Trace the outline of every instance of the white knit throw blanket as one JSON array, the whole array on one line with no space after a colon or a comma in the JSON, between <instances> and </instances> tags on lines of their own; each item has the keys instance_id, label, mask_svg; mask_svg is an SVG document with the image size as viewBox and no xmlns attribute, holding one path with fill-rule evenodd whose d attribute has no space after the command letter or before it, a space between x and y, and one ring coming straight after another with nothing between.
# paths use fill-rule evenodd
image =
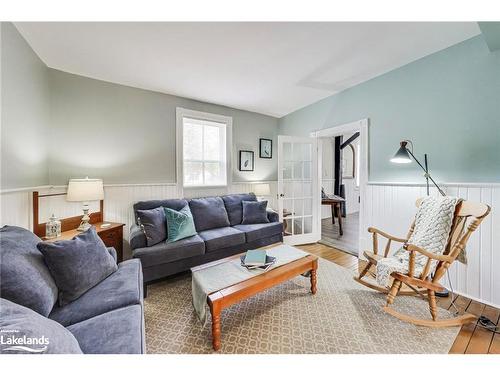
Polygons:
<instances>
[{"instance_id":1,"label":"white knit throw blanket","mask_svg":"<svg viewBox=\"0 0 500 375\"><path fill-rule=\"evenodd\" d=\"M428 197L424 198L416 214L414 230L407 243L420 247L433 254L442 254L447 244L451 229L456 205L460 202L460 198L444 196L446 197ZM393 256L379 260L376 267L377 283L382 286L389 287L391 273L398 272L408 275L409 269L409 258L410 252L402 248L395 252ZM415 253L415 263L414 276L419 277L421 274L428 258L421 254ZM432 261L430 272L433 272L437 264L437 261Z\"/></svg>"}]
</instances>

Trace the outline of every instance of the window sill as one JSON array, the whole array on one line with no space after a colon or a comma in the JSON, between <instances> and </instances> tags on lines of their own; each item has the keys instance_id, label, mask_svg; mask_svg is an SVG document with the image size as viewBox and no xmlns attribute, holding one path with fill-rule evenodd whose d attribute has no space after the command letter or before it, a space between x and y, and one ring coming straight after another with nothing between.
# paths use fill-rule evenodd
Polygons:
<instances>
[{"instance_id":1,"label":"window sill","mask_svg":"<svg viewBox=\"0 0 500 375\"><path fill-rule=\"evenodd\" d=\"M192 186L194 185L191 185L187 186L183 186L182 188L186 190L206 189L215 189L226 188L229 186L227 185L200 185Z\"/></svg>"}]
</instances>

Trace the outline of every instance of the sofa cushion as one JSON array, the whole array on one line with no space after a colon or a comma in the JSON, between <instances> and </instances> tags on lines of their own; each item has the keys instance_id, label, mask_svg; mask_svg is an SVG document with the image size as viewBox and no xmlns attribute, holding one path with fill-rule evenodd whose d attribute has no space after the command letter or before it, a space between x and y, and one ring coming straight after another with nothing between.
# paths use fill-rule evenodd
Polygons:
<instances>
[{"instance_id":1,"label":"sofa cushion","mask_svg":"<svg viewBox=\"0 0 500 375\"><path fill-rule=\"evenodd\" d=\"M147 210L137 210L138 222L143 232L146 237L147 246L152 246L158 243L166 240L167 236L167 231L165 215L163 207L158 207L153 209Z\"/></svg>"},{"instance_id":2,"label":"sofa cushion","mask_svg":"<svg viewBox=\"0 0 500 375\"><path fill-rule=\"evenodd\" d=\"M140 303L143 299L142 271L141 262L137 259L132 259L119 263L117 271L89 290L74 301L62 307L55 306L49 317L54 320L65 326L71 325L90 318L118 308Z\"/></svg>"},{"instance_id":3,"label":"sofa cushion","mask_svg":"<svg viewBox=\"0 0 500 375\"><path fill-rule=\"evenodd\" d=\"M58 291L56 284L45 263L42 253L37 249L37 245L41 240L31 232L23 228L12 226L4 226L0 231L0 273L1 277L0 288L0 293L2 297L11 301L29 308L44 316L48 316L57 300Z\"/></svg>"},{"instance_id":4,"label":"sofa cushion","mask_svg":"<svg viewBox=\"0 0 500 375\"><path fill-rule=\"evenodd\" d=\"M221 197L209 197L205 198L194 198L189 201L190 208L193 215L197 232L215 228L226 227L230 225L227 212L223 201Z\"/></svg>"},{"instance_id":5,"label":"sofa cushion","mask_svg":"<svg viewBox=\"0 0 500 375\"><path fill-rule=\"evenodd\" d=\"M270 237L279 234L283 232L283 227L282 223L278 222L272 222L274 223L253 224L245 225L243 224L233 227L245 233L247 242L253 242L258 240L258 239Z\"/></svg>"},{"instance_id":6,"label":"sofa cushion","mask_svg":"<svg viewBox=\"0 0 500 375\"><path fill-rule=\"evenodd\" d=\"M205 252L205 244L202 238L198 235L194 235L194 236L183 239L173 243L166 243L164 242L151 247L141 248L133 250L133 257L141 260L143 268L176 261L182 259L204 254Z\"/></svg>"},{"instance_id":7,"label":"sofa cushion","mask_svg":"<svg viewBox=\"0 0 500 375\"><path fill-rule=\"evenodd\" d=\"M269 223L267 215L267 201L261 201L257 202L249 201L242 201L243 211L243 218L241 224L252 224Z\"/></svg>"},{"instance_id":8,"label":"sofa cushion","mask_svg":"<svg viewBox=\"0 0 500 375\"><path fill-rule=\"evenodd\" d=\"M30 309L2 298L0 300L0 330L1 334L0 347L0 353L5 354L33 354L37 353L44 354L82 354L80 347L78 342L71 332L58 323L41 315ZM30 341L36 338L36 342Z\"/></svg>"},{"instance_id":9,"label":"sofa cushion","mask_svg":"<svg viewBox=\"0 0 500 375\"><path fill-rule=\"evenodd\" d=\"M252 193L248 194L233 194L220 197L223 199L228 215L231 227L238 224L241 224L243 215L242 201L257 201L256 196Z\"/></svg>"},{"instance_id":10,"label":"sofa cushion","mask_svg":"<svg viewBox=\"0 0 500 375\"><path fill-rule=\"evenodd\" d=\"M164 208L165 216L167 220L167 226L168 236L167 243L171 243L176 242L182 239L190 237L196 235L196 231L192 214L188 204L185 207L178 211L168 208Z\"/></svg>"},{"instance_id":11,"label":"sofa cushion","mask_svg":"<svg viewBox=\"0 0 500 375\"><path fill-rule=\"evenodd\" d=\"M245 234L242 232L232 227L222 227L224 228L219 228L207 230L199 232L199 236L205 241L207 252L215 251L224 248L239 245L243 245L245 242Z\"/></svg>"},{"instance_id":12,"label":"sofa cushion","mask_svg":"<svg viewBox=\"0 0 500 375\"><path fill-rule=\"evenodd\" d=\"M170 208L175 210L179 210L183 208L188 202L184 199L169 199L165 200L154 200L142 201L136 202L133 206L134 213L136 222L137 223L138 216L137 214L137 210L148 210L161 207L165 207Z\"/></svg>"},{"instance_id":13,"label":"sofa cushion","mask_svg":"<svg viewBox=\"0 0 500 375\"><path fill-rule=\"evenodd\" d=\"M69 240L56 241L52 243L46 242L40 242L37 246L39 250L43 253L45 261L54 279L59 290L59 305L63 306L76 299L88 290L96 285L117 270L117 264L96 232L95 226Z\"/></svg>"},{"instance_id":14,"label":"sofa cushion","mask_svg":"<svg viewBox=\"0 0 500 375\"><path fill-rule=\"evenodd\" d=\"M86 354L143 354L145 351L143 311L142 305L138 304L118 309L102 314L67 327L68 330L75 336L79 343L81 350Z\"/></svg>"}]
</instances>

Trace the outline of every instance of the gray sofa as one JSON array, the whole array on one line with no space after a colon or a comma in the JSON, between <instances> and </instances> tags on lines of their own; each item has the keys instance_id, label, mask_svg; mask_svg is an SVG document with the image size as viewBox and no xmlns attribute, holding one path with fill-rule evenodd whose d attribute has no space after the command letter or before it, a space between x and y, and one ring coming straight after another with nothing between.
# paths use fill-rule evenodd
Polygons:
<instances>
[{"instance_id":1,"label":"gray sofa","mask_svg":"<svg viewBox=\"0 0 500 375\"><path fill-rule=\"evenodd\" d=\"M143 304L143 284L141 262L135 259L125 261L118 264L118 270L72 302L61 307L57 304L58 289L44 261L43 255L36 246L40 239L28 230L12 226L4 226L0 231L1 277L1 318L0 330L20 330L19 335L40 335L40 331L50 340L46 353L85 353L136 354L145 353L145 334ZM116 260L116 251L112 248L107 249ZM76 348L71 342L73 336L77 340Z\"/></svg>"},{"instance_id":2,"label":"gray sofa","mask_svg":"<svg viewBox=\"0 0 500 375\"><path fill-rule=\"evenodd\" d=\"M131 228L130 241L133 257L141 260L144 275L145 293L147 284L177 273L188 270L192 267L239 253L249 249L253 249L279 242L283 240L283 227L276 212L268 210L267 214L269 223L242 225L242 218L243 213L242 201L256 201L255 194L234 194L218 197L194 198L189 200L179 199L141 201L133 204L136 222ZM177 210L181 209L188 203L194 218L197 235L172 243L162 242L152 246L148 247L145 235L138 224L137 210L148 210L160 207L166 207Z\"/></svg>"}]
</instances>

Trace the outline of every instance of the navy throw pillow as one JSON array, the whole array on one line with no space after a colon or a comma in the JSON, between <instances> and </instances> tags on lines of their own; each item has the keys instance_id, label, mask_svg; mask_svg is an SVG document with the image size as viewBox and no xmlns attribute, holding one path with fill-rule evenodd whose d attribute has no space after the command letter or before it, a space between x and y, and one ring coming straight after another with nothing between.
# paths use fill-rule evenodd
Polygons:
<instances>
[{"instance_id":1,"label":"navy throw pillow","mask_svg":"<svg viewBox=\"0 0 500 375\"><path fill-rule=\"evenodd\" d=\"M250 201L242 201L243 213L243 217L242 224L252 224L269 223L267 215L267 201L256 201L258 202Z\"/></svg>"},{"instance_id":2,"label":"navy throw pillow","mask_svg":"<svg viewBox=\"0 0 500 375\"><path fill-rule=\"evenodd\" d=\"M164 208L162 207L152 209L148 210L137 210L138 221L141 228L146 237L146 242L148 247L152 246L166 240L167 236L167 230L165 218Z\"/></svg>"},{"instance_id":3,"label":"navy throw pillow","mask_svg":"<svg viewBox=\"0 0 500 375\"><path fill-rule=\"evenodd\" d=\"M95 228L91 227L90 229L76 236L71 240L64 240L53 242L40 242L37 246L44 256L45 261L59 290L59 305L63 306L78 298L87 291L99 283L117 270L117 265L113 257L97 234Z\"/></svg>"}]
</instances>

